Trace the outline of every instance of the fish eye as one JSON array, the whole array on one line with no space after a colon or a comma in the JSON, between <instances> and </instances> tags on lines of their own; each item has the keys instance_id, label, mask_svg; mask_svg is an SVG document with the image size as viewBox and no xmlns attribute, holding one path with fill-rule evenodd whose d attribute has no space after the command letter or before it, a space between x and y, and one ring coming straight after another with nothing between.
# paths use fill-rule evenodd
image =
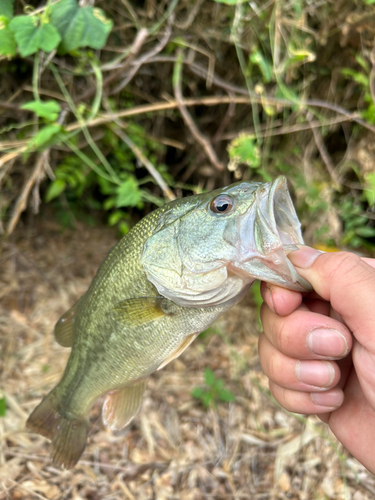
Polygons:
<instances>
[{"instance_id":1,"label":"fish eye","mask_svg":"<svg viewBox=\"0 0 375 500\"><path fill-rule=\"evenodd\" d=\"M233 199L226 195L220 195L213 199L211 203L210 208L212 212L220 214L228 213L230 211L233 206Z\"/></svg>"}]
</instances>

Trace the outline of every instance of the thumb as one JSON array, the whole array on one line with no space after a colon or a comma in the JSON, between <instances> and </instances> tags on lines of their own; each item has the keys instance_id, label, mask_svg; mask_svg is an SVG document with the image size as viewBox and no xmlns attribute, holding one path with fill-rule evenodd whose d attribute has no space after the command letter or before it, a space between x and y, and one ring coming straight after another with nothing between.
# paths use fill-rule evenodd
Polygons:
<instances>
[{"instance_id":1,"label":"thumb","mask_svg":"<svg viewBox=\"0 0 375 500\"><path fill-rule=\"evenodd\" d=\"M366 349L375 354L375 259L363 259L356 255L348 252L324 253L309 247L302 247L297 251L291 252L288 257L300 275L310 282L315 291L325 300L331 303L333 309L339 313L356 338Z\"/></svg>"}]
</instances>

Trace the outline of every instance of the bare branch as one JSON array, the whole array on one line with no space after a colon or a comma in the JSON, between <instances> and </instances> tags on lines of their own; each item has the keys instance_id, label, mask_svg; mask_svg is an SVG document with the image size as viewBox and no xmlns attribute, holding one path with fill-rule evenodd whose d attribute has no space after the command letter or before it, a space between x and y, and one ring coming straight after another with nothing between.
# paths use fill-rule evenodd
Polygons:
<instances>
[{"instance_id":1,"label":"bare branch","mask_svg":"<svg viewBox=\"0 0 375 500\"><path fill-rule=\"evenodd\" d=\"M173 80L174 92L177 103L177 105L186 125L187 125L190 131L195 138L201 145L206 153L213 166L219 171L223 171L225 167L223 163L219 160L214 149L208 139L201 133L193 120L184 103L183 98L181 86L181 71L176 68L179 63L177 60L175 68L175 76Z\"/></svg>"},{"instance_id":2,"label":"bare branch","mask_svg":"<svg viewBox=\"0 0 375 500\"><path fill-rule=\"evenodd\" d=\"M176 198L171 190L155 167L147 157L143 153L138 147L123 130L121 130L116 127L111 126L111 128L116 135L123 141L125 142L132 151L136 157L145 167L149 172L161 189L165 197L168 201L172 201ZM115 123L122 129L125 128L125 124L118 119L114 118Z\"/></svg>"},{"instance_id":3,"label":"bare branch","mask_svg":"<svg viewBox=\"0 0 375 500\"><path fill-rule=\"evenodd\" d=\"M7 235L10 235L13 231L20 217L21 213L25 210L27 203L28 198L32 188L42 174L45 165L48 161L50 151L51 150L47 149L38 156L34 169L29 177L26 181L22 190L14 206L12 215L8 224L7 229Z\"/></svg>"}]
</instances>

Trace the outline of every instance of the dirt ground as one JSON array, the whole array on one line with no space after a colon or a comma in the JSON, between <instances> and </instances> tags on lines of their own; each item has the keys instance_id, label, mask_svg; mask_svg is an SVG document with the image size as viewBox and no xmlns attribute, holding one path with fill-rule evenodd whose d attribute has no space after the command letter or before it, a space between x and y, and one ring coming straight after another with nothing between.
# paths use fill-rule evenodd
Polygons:
<instances>
[{"instance_id":1,"label":"dirt ground","mask_svg":"<svg viewBox=\"0 0 375 500\"><path fill-rule=\"evenodd\" d=\"M88 447L73 470L59 470L52 466L48 454L48 440L25 430L25 421L29 413L58 381L70 352L56 343L52 333L55 322L87 288L103 258L116 240L114 231L106 227L89 227L79 224L76 229L63 229L55 222L44 220L28 226L18 227L10 242L3 243L0 258L0 388L6 399L6 413L0 420L0 499L90 499L174 499L189 500L212 499L345 499L362 500L375 498L375 479L348 454L317 418L290 414L279 407L269 395L267 380L260 368L257 351L258 321L251 293L203 336L197 339L182 356L151 377L141 411L127 428L117 432L104 428L100 418L101 400L92 409ZM221 403L207 410L190 393L193 387L204 387L204 370L208 366L236 397L233 403Z\"/></svg>"}]
</instances>

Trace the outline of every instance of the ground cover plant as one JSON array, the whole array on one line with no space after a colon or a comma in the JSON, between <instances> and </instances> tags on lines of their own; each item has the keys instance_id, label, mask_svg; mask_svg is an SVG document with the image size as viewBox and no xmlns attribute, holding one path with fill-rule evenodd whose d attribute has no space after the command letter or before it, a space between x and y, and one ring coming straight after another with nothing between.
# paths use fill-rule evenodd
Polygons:
<instances>
[{"instance_id":1,"label":"ground cover plant","mask_svg":"<svg viewBox=\"0 0 375 500\"><path fill-rule=\"evenodd\" d=\"M48 465L46 440L25 433L24 420L37 401L57 382L68 354L51 339L54 321L84 292L100 262L114 241L150 210L174 198L211 189L243 179L267 181L282 173L287 176L307 242L326 250L345 248L374 256L375 236L375 153L374 32L375 6L371 0L343 1L298 0L261 2L182 0L137 2L129 0L89 1L63 0L35 1L0 1L0 189L1 275L0 364L0 498L357 498L373 498L374 481L340 446L317 419L291 415L279 409L269 397L256 355L259 291L249 295L245 302L204 335L178 360L154 376L139 418L128 428L116 434L101 427L98 406L93 409L94 432L84 458L74 471L61 472Z\"/></svg>"}]
</instances>

